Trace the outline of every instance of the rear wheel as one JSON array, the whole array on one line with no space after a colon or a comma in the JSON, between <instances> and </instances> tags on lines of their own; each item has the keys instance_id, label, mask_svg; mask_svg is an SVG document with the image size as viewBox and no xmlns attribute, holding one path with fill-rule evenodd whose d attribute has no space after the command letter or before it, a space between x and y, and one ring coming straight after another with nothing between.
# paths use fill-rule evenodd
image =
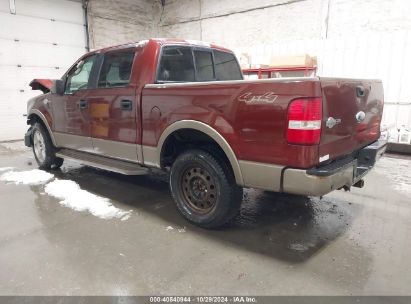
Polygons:
<instances>
[{"instance_id":1,"label":"rear wheel","mask_svg":"<svg viewBox=\"0 0 411 304\"><path fill-rule=\"evenodd\" d=\"M234 177L231 171L225 163L220 159L202 150L188 150L179 155L173 164L171 169L170 180L170 186L173 197L181 214L189 221L199 226L206 228L217 228L223 225L233 218L238 213L242 198L242 188L236 185Z\"/></svg>"},{"instance_id":2,"label":"rear wheel","mask_svg":"<svg viewBox=\"0 0 411 304\"><path fill-rule=\"evenodd\" d=\"M63 163L63 159L56 157L55 152L56 152L55 148L52 143L52 142L48 133L43 126L39 123L34 123L32 131L32 136L33 152L37 163L40 169L46 169L44 170L52 169L56 169L60 167Z\"/></svg>"}]
</instances>

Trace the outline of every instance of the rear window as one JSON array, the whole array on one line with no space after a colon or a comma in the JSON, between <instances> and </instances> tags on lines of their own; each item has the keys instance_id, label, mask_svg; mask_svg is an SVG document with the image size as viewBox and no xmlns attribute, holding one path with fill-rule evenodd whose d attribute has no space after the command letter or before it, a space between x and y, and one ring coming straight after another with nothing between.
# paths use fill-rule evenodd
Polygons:
<instances>
[{"instance_id":1,"label":"rear window","mask_svg":"<svg viewBox=\"0 0 411 304\"><path fill-rule=\"evenodd\" d=\"M98 83L98 87L102 88L107 87L124 87L128 85L130 79L132 67L135 51L134 49L130 49L125 51L120 51L109 53L104 54L104 61L101 70Z\"/></svg>"},{"instance_id":2,"label":"rear window","mask_svg":"<svg viewBox=\"0 0 411 304\"><path fill-rule=\"evenodd\" d=\"M208 81L213 80L215 79L214 72L213 60L213 56L211 51L207 51L195 50L194 52L195 62L197 74L197 81Z\"/></svg>"},{"instance_id":3,"label":"rear window","mask_svg":"<svg viewBox=\"0 0 411 304\"><path fill-rule=\"evenodd\" d=\"M193 60L192 51L190 47L177 46L165 46L163 49L159 69L158 80L161 81L187 82L191 82L195 81L195 73Z\"/></svg>"},{"instance_id":4,"label":"rear window","mask_svg":"<svg viewBox=\"0 0 411 304\"><path fill-rule=\"evenodd\" d=\"M187 46L165 46L163 47L158 70L157 81L164 82L193 82L198 81L229 80L242 80L242 74L235 56L231 53L209 49L200 49Z\"/></svg>"},{"instance_id":5,"label":"rear window","mask_svg":"<svg viewBox=\"0 0 411 304\"><path fill-rule=\"evenodd\" d=\"M215 72L217 80L241 80L242 76L237 60L233 54L216 50L213 50L215 63Z\"/></svg>"}]
</instances>

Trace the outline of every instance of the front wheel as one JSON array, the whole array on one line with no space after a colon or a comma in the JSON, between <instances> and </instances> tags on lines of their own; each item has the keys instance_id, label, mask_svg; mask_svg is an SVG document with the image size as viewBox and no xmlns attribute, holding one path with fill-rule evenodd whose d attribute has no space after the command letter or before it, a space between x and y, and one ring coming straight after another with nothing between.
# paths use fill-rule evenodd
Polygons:
<instances>
[{"instance_id":1,"label":"front wheel","mask_svg":"<svg viewBox=\"0 0 411 304\"><path fill-rule=\"evenodd\" d=\"M171 169L170 180L170 186L173 197L181 214L189 221L199 226L206 228L217 228L223 225L233 218L238 212L242 198L242 188L236 185L233 174L223 160L208 153L202 150L188 150L179 155L173 164Z\"/></svg>"},{"instance_id":2,"label":"front wheel","mask_svg":"<svg viewBox=\"0 0 411 304\"><path fill-rule=\"evenodd\" d=\"M52 169L56 169L60 167L63 163L63 159L56 157L55 152L55 148L47 132L43 126L39 123L34 123L32 130L32 136L33 152L37 163L40 169L46 169L44 170Z\"/></svg>"}]
</instances>

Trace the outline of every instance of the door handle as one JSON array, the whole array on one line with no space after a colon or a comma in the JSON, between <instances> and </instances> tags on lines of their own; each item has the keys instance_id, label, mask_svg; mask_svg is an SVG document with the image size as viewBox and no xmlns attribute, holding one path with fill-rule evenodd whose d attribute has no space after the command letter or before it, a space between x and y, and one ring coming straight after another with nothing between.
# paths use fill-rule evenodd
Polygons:
<instances>
[{"instance_id":1,"label":"door handle","mask_svg":"<svg viewBox=\"0 0 411 304\"><path fill-rule=\"evenodd\" d=\"M79 101L78 106L81 110L84 109L86 109L88 105L88 104L87 100L82 99L82 100Z\"/></svg>"},{"instance_id":2,"label":"door handle","mask_svg":"<svg viewBox=\"0 0 411 304\"><path fill-rule=\"evenodd\" d=\"M120 104L121 110L131 111L132 109L132 101L130 100L121 100Z\"/></svg>"}]
</instances>

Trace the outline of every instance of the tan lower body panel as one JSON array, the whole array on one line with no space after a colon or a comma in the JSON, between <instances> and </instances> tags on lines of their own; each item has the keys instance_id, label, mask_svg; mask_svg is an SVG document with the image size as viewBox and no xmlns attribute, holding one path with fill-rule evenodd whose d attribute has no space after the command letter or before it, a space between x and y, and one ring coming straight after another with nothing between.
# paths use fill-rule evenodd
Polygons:
<instances>
[{"instance_id":1,"label":"tan lower body panel","mask_svg":"<svg viewBox=\"0 0 411 304\"><path fill-rule=\"evenodd\" d=\"M123 174L128 175L143 175L148 174L149 170L135 163L130 162L97 155L85 152L78 151L69 149L62 149L56 153L56 156L66 159L70 159L78 162L85 165L98 168Z\"/></svg>"},{"instance_id":2,"label":"tan lower body panel","mask_svg":"<svg viewBox=\"0 0 411 304\"><path fill-rule=\"evenodd\" d=\"M353 182L353 167L350 166L329 176L318 176L308 175L305 170L295 169L286 169L284 173L283 182L283 192L287 193L314 196L321 196L338 189L344 186L344 185L351 186Z\"/></svg>"},{"instance_id":3,"label":"tan lower body panel","mask_svg":"<svg viewBox=\"0 0 411 304\"><path fill-rule=\"evenodd\" d=\"M281 175L282 169L285 167L281 166L257 162L240 160L239 163L244 183L242 186L253 188L257 188L266 190L271 191L280 191Z\"/></svg>"},{"instance_id":4,"label":"tan lower body panel","mask_svg":"<svg viewBox=\"0 0 411 304\"><path fill-rule=\"evenodd\" d=\"M131 161L138 162L137 145L133 144L121 142L102 139L96 138L92 138L92 142L94 147L94 153L115 158Z\"/></svg>"},{"instance_id":5,"label":"tan lower body panel","mask_svg":"<svg viewBox=\"0 0 411 304\"><path fill-rule=\"evenodd\" d=\"M300 195L315 196L321 196L345 186L350 186L354 183L353 175L354 171L353 166L347 167L329 176L316 176L307 174L305 169L300 169L286 168L285 171L283 166L241 160L239 162L244 182L244 187L257 188L270 191L281 192ZM281 177L283 171L282 186L281 185Z\"/></svg>"},{"instance_id":6,"label":"tan lower body panel","mask_svg":"<svg viewBox=\"0 0 411 304\"><path fill-rule=\"evenodd\" d=\"M142 148L142 152L144 160L144 165L154 167L160 168L160 158L159 156L160 154L157 147L145 146L143 144Z\"/></svg>"},{"instance_id":7,"label":"tan lower body panel","mask_svg":"<svg viewBox=\"0 0 411 304\"><path fill-rule=\"evenodd\" d=\"M92 144L92 142L91 137L82 136L65 133L55 132L53 132L57 148L58 147L62 147L69 148L75 150L83 151L93 153L94 151Z\"/></svg>"},{"instance_id":8,"label":"tan lower body panel","mask_svg":"<svg viewBox=\"0 0 411 304\"><path fill-rule=\"evenodd\" d=\"M140 158L138 156L139 145L96 138L94 138L65 133L53 132L57 147L69 148L69 149L86 152L109 157L135 162L139 162Z\"/></svg>"}]
</instances>

